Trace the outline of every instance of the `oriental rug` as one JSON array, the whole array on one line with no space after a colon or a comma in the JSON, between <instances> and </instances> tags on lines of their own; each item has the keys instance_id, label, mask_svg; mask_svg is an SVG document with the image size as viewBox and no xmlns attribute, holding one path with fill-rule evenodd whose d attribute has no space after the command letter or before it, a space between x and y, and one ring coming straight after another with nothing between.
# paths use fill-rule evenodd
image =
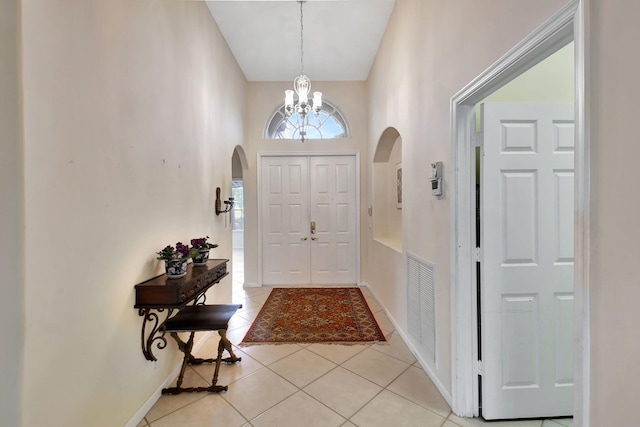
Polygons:
<instances>
[{"instance_id":1,"label":"oriental rug","mask_svg":"<svg viewBox=\"0 0 640 427\"><path fill-rule=\"evenodd\" d=\"M257 344L312 343L351 344L379 342L386 340L367 304L361 290L355 287L335 288L274 288L242 341L241 345Z\"/></svg>"}]
</instances>

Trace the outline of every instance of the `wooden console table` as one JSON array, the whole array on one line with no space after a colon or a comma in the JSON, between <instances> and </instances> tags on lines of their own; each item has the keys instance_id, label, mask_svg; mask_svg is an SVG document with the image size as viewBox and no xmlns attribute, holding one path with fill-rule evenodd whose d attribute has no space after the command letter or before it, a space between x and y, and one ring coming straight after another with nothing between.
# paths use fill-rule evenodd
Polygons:
<instances>
[{"instance_id":1,"label":"wooden console table","mask_svg":"<svg viewBox=\"0 0 640 427\"><path fill-rule=\"evenodd\" d=\"M165 275L158 276L139 284L135 285L136 301L134 307L139 310L139 315L143 317L142 331L141 336L143 354L147 360L156 361L157 359L153 353L154 346L158 349L164 349L167 345L164 326L168 319L172 317L174 312L183 308L189 304L204 304L206 297L205 292L211 287L229 274L227 270L228 259L210 259L205 266L194 266L189 263L186 276L179 279L167 279Z\"/></svg>"}]
</instances>

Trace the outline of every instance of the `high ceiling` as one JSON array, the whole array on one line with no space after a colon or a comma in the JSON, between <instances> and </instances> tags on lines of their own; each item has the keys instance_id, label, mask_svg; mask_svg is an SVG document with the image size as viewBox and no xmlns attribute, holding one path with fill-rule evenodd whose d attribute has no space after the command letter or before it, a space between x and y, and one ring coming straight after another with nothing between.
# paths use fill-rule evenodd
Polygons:
<instances>
[{"instance_id":1,"label":"high ceiling","mask_svg":"<svg viewBox=\"0 0 640 427\"><path fill-rule=\"evenodd\" d=\"M304 27L304 71L312 81L337 81L366 80L396 0L308 0L303 3ZM245 75L249 81L292 81L301 71L300 50L300 4L295 0L207 0L207 5Z\"/></svg>"}]
</instances>

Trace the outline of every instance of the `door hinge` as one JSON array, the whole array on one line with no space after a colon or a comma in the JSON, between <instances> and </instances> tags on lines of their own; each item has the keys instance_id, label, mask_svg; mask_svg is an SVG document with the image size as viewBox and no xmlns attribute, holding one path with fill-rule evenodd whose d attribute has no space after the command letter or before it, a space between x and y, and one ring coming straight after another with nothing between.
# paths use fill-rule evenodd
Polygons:
<instances>
[{"instance_id":1,"label":"door hinge","mask_svg":"<svg viewBox=\"0 0 640 427\"><path fill-rule=\"evenodd\" d=\"M475 147L480 147L482 146L483 138L483 134L478 132L476 133L474 133L472 139L473 139L473 143Z\"/></svg>"},{"instance_id":2,"label":"door hinge","mask_svg":"<svg viewBox=\"0 0 640 427\"><path fill-rule=\"evenodd\" d=\"M474 261L476 262L480 262L481 260L480 255L481 257L480 249L481 249L480 247L476 247L474 253Z\"/></svg>"},{"instance_id":3,"label":"door hinge","mask_svg":"<svg viewBox=\"0 0 640 427\"><path fill-rule=\"evenodd\" d=\"M477 360L475 364L474 369L476 375L483 375L483 364L482 360Z\"/></svg>"}]
</instances>

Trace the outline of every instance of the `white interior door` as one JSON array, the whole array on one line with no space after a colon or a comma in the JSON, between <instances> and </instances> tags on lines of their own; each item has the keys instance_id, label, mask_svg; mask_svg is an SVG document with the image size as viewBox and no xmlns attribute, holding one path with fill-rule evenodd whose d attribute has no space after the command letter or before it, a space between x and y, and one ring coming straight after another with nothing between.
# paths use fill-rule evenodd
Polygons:
<instances>
[{"instance_id":1,"label":"white interior door","mask_svg":"<svg viewBox=\"0 0 640 427\"><path fill-rule=\"evenodd\" d=\"M356 161L355 156L285 156L281 157L263 157L261 163L263 285L354 284L357 278L357 224ZM316 226L312 234L312 221Z\"/></svg>"},{"instance_id":2,"label":"white interior door","mask_svg":"<svg viewBox=\"0 0 640 427\"><path fill-rule=\"evenodd\" d=\"M527 418L571 415L573 404L573 279L574 247L573 237L574 149L573 105L543 104L487 104L483 108L483 141L481 167L481 302L482 416L487 419Z\"/></svg>"}]
</instances>

